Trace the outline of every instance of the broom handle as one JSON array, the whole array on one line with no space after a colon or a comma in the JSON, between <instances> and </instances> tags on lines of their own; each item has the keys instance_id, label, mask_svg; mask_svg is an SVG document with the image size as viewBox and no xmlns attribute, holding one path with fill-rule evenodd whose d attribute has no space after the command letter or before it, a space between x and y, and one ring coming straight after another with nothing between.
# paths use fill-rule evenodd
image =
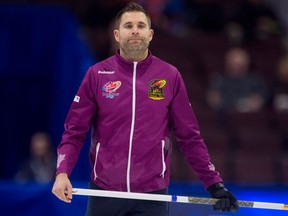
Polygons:
<instances>
[{"instance_id":1,"label":"broom handle","mask_svg":"<svg viewBox=\"0 0 288 216\"><path fill-rule=\"evenodd\" d=\"M146 200L154 201L171 202L186 203L195 204L199 204L214 205L218 199L211 198L195 197L187 196L169 195L155 194L147 193L123 192L115 191L99 190L89 189L73 188L71 193L75 195L94 196L100 197L119 198L129 199ZM288 210L288 204L276 203L265 202L243 201L238 201L239 207L252 208L268 209L281 210Z\"/></svg>"}]
</instances>

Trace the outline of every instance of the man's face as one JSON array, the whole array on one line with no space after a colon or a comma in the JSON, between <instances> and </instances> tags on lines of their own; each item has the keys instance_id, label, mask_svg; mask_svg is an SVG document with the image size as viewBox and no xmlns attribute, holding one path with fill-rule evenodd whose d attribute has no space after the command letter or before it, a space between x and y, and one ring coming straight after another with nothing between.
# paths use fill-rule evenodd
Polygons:
<instances>
[{"instance_id":1,"label":"man's face","mask_svg":"<svg viewBox=\"0 0 288 216\"><path fill-rule=\"evenodd\" d=\"M119 29L114 30L114 34L115 40L119 43L120 47L120 51L127 55L127 54L135 52L147 52L149 44L152 39L153 35L153 31L149 26L147 18L145 14L141 12L127 12L123 14L120 22Z\"/></svg>"}]
</instances>

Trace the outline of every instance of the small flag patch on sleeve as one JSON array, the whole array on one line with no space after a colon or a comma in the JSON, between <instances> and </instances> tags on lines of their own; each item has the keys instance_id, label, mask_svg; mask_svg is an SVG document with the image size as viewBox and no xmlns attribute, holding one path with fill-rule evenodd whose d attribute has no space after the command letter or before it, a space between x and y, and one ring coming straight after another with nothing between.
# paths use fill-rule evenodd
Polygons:
<instances>
[{"instance_id":1,"label":"small flag patch on sleeve","mask_svg":"<svg viewBox=\"0 0 288 216\"><path fill-rule=\"evenodd\" d=\"M75 102L79 103L80 101L80 97L76 95L74 98L74 102Z\"/></svg>"}]
</instances>

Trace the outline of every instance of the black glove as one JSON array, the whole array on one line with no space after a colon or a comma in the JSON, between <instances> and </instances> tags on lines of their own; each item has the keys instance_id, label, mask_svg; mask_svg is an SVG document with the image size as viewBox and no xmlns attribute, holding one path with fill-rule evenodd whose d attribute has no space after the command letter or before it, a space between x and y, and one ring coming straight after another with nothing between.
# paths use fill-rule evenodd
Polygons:
<instances>
[{"instance_id":1,"label":"black glove","mask_svg":"<svg viewBox=\"0 0 288 216\"><path fill-rule=\"evenodd\" d=\"M214 198L219 199L213 207L214 210L220 210L224 212L226 211L228 212L233 211L237 211L239 206L237 200L233 194L225 188L224 184L222 183L217 183L211 186L207 189L210 193L212 198Z\"/></svg>"}]
</instances>

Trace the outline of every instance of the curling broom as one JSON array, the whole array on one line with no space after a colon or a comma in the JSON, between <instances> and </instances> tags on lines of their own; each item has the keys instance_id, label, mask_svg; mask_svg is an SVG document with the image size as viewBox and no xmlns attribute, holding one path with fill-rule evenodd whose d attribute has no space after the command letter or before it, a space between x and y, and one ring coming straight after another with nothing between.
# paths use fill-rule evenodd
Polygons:
<instances>
[{"instance_id":1,"label":"curling broom","mask_svg":"<svg viewBox=\"0 0 288 216\"><path fill-rule=\"evenodd\" d=\"M100 197L119 198L128 199L147 200L154 201L171 202L182 203L199 204L214 205L218 199L212 198L195 197L189 196L168 195L156 194L146 193L124 192L115 191L99 190L90 189L72 188L72 194L74 195L95 196ZM252 208L266 209L283 210L288 210L288 204L276 203L264 202L244 201L238 200L239 207Z\"/></svg>"}]
</instances>

